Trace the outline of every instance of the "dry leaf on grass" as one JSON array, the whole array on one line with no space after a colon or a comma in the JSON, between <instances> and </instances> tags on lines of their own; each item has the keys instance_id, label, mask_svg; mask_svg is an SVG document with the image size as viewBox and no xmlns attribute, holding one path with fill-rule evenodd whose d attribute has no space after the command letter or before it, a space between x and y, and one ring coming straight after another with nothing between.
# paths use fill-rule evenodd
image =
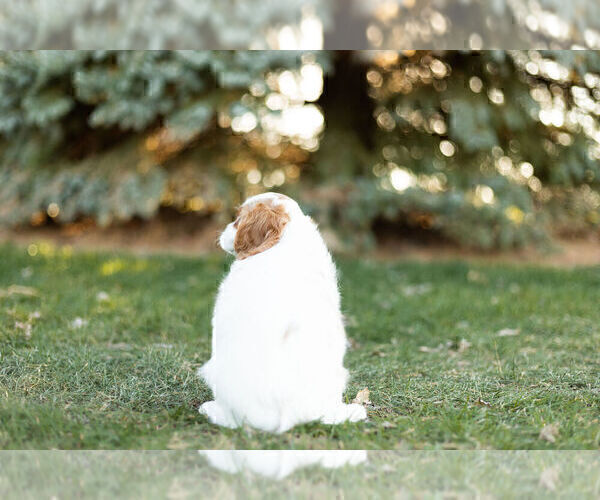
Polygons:
<instances>
[{"instance_id":1,"label":"dry leaf on grass","mask_svg":"<svg viewBox=\"0 0 600 500\"><path fill-rule=\"evenodd\" d=\"M479 398L478 399L475 404L478 406L482 406L484 407L491 408L492 406L492 404Z\"/></svg>"},{"instance_id":2,"label":"dry leaf on grass","mask_svg":"<svg viewBox=\"0 0 600 500\"><path fill-rule=\"evenodd\" d=\"M420 352L431 353L435 353L440 352L447 349L450 349L452 345L452 341L446 341L448 342L438 344L438 346L436 347L420 346L419 349Z\"/></svg>"},{"instance_id":3,"label":"dry leaf on grass","mask_svg":"<svg viewBox=\"0 0 600 500\"><path fill-rule=\"evenodd\" d=\"M429 353L436 353L448 350L451 355L465 352L472 344L467 340L463 338L457 344L452 341L448 341L444 343L440 343L437 347L420 346L419 349L420 352Z\"/></svg>"},{"instance_id":4,"label":"dry leaf on grass","mask_svg":"<svg viewBox=\"0 0 600 500\"><path fill-rule=\"evenodd\" d=\"M445 442L447 443L442 443L442 448L445 450L458 450L460 449L460 445L456 443L452 442Z\"/></svg>"},{"instance_id":5,"label":"dry leaf on grass","mask_svg":"<svg viewBox=\"0 0 600 500\"><path fill-rule=\"evenodd\" d=\"M185 441L181 438L177 432L175 432L172 436L168 444L167 445L167 449L174 450L178 450L185 449L188 447Z\"/></svg>"},{"instance_id":6,"label":"dry leaf on grass","mask_svg":"<svg viewBox=\"0 0 600 500\"><path fill-rule=\"evenodd\" d=\"M511 336L515 336L520 334L520 329L504 328L497 332L497 336L502 337Z\"/></svg>"},{"instance_id":7,"label":"dry leaf on grass","mask_svg":"<svg viewBox=\"0 0 600 500\"><path fill-rule=\"evenodd\" d=\"M41 317L41 314L38 310L33 312L29 314L26 321L15 321L15 328L23 331L26 339L30 339L32 335L32 328L33 322Z\"/></svg>"},{"instance_id":8,"label":"dry leaf on grass","mask_svg":"<svg viewBox=\"0 0 600 500\"><path fill-rule=\"evenodd\" d=\"M17 285L12 285L7 288L0 290L0 297L6 297L14 295L20 295L27 296L31 297L38 296L38 291L34 288L25 286Z\"/></svg>"},{"instance_id":9,"label":"dry leaf on grass","mask_svg":"<svg viewBox=\"0 0 600 500\"><path fill-rule=\"evenodd\" d=\"M172 344L162 343L155 343L157 344L153 344L153 347L160 349L172 349L174 346Z\"/></svg>"},{"instance_id":10,"label":"dry leaf on grass","mask_svg":"<svg viewBox=\"0 0 600 500\"><path fill-rule=\"evenodd\" d=\"M350 337L348 337L347 340L347 347L350 349L357 349L361 347L362 345L354 339Z\"/></svg>"},{"instance_id":11,"label":"dry leaf on grass","mask_svg":"<svg viewBox=\"0 0 600 500\"><path fill-rule=\"evenodd\" d=\"M555 467L551 467L546 469L541 473L539 481L539 486L547 489L551 491L555 491L558 480L558 471Z\"/></svg>"},{"instance_id":12,"label":"dry leaf on grass","mask_svg":"<svg viewBox=\"0 0 600 500\"><path fill-rule=\"evenodd\" d=\"M554 443L559 434L559 430L557 424L549 424L544 426L541 430L539 435L539 439L545 440L551 443Z\"/></svg>"},{"instance_id":13,"label":"dry leaf on grass","mask_svg":"<svg viewBox=\"0 0 600 500\"><path fill-rule=\"evenodd\" d=\"M457 352L461 353L466 351L472 344L464 338L459 341L458 346Z\"/></svg>"},{"instance_id":14,"label":"dry leaf on grass","mask_svg":"<svg viewBox=\"0 0 600 500\"><path fill-rule=\"evenodd\" d=\"M24 335L26 339L32 338L31 337L32 327L31 323L27 322L21 322L17 321L16 323L15 321L15 328L24 331Z\"/></svg>"},{"instance_id":15,"label":"dry leaf on grass","mask_svg":"<svg viewBox=\"0 0 600 500\"><path fill-rule=\"evenodd\" d=\"M370 392L368 388L364 388L358 392L356 396L352 401L352 403L359 404L363 404L368 405L372 404L370 400L369 401Z\"/></svg>"}]
</instances>

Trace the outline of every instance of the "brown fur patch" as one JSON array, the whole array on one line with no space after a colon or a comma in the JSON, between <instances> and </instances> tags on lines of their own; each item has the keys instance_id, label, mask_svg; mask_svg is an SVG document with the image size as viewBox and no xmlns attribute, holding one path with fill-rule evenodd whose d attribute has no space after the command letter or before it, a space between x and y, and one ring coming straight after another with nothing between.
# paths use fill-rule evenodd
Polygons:
<instances>
[{"instance_id":1,"label":"brown fur patch","mask_svg":"<svg viewBox=\"0 0 600 500\"><path fill-rule=\"evenodd\" d=\"M253 255L260 253L274 246L280 239L284 228L290 218L282 205L275 205L270 202L260 202L249 207L242 207L237 220L238 221L237 230L234 242L234 248L237 258L241 260Z\"/></svg>"}]
</instances>

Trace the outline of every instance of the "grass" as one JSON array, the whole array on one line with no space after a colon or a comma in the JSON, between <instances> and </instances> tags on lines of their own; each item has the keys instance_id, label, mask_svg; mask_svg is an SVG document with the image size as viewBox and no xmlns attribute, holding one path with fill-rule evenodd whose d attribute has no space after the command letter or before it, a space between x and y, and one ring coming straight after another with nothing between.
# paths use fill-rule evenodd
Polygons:
<instances>
[{"instance_id":1,"label":"grass","mask_svg":"<svg viewBox=\"0 0 600 500\"><path fill-rule=\"evenodd\" d=\"M368 451L351 464L335 469L325 468L323 464L336 462L344 452L330 450L319 453L320 457L315 457L314 451L272 450L256 450L239 454L232 450L234 463L246 465L241 473L233 475L214 469L197 451L22 451L0 452L0 497L19 500L46 498L109 499L113 498L136 499L194 498L209 499L292 499L341 498L350 500L400 498L438 499L453 498L544 499L548 498L597 499L600 494L598 471L600 464L600 453L593 451ZM266 478L256 473L260 464L270 464L266 471L291 471L290 463L310 463L312 455L312 465L297 469L287 477L280 479ZM326 458L318 465L314 460Z\"/></svg>"},{"instance_id":2,"label":"grass","mask_svg":"<svg viewBox=\"0 0 600 500\"><path fill-rule=\"evenodd\" d=\"M367 260L339 260L343 306L349 322L347 332L353 343L345 362L352 375L346 396L349 401L364 386L370 389L369 423L337 425L306 424L279 436L243 429L227 431L209 424L195 409L211 396L205 385L195 377L195 370L210 356L210 317L216 289L230 262L219 256L203 258L140 257L118 254L79 254L41 244L26 250L8 246L0 247L0 448L126 449L130 448L179 449L190 448L501 449L599 449L600 441L600 267L564 270L465 263L378 262ZM550 424L558 430L548 440L540 438L540 430Z\"/></svg>"}]
</instances>

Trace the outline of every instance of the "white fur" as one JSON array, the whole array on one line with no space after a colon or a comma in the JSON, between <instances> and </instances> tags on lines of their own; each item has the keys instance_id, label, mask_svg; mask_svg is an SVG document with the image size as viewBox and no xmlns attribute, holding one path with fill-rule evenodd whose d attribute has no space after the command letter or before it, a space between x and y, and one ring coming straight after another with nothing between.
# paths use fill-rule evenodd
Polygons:
<instances>
[{"instance_id":1,"label":"white fur","mask_svg":"<svg viewBox=\"0 0 600 500\"><path fill-rule=\"evenodd\" d=\"M246 200L245 205L268 199L283 205L290 217L279 242L269 249L253 256L234 261L219 289L213 315L212 357L198 372L213 391L214 401L205 402L198 410L213 423L231 428L246 424L265 431L283 432L298 424L317 420L330 424L366 419L366 411L362 405L342 403L342 396L349 375L343 364L346 345L335 266L314 222L304 215L296 202L273 193L266 193ZM219 238L222 248L232 254L236 228L231 223Z\"/></svg>"},{"instance_id":2,"label":"white fur","mask_svg":"<svg viewBox=\"0 0 600 500\"><path fill-rule=\"evenodd\" d=\"M334 469L349 465L355 466L367 462L367 452L363 450L199 450L200 454L205 457L211 466L222 471L233 474L246 471L265 477L279 480L286 477L297 469L316 465L328 469Z\"/></svg>"}]
</instances>

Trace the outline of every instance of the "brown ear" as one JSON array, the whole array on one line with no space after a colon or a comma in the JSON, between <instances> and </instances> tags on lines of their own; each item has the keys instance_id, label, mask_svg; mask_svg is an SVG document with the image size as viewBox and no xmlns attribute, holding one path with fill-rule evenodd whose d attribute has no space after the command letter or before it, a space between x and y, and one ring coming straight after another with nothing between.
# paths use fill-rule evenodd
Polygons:
<instances>
[{"instance_id":1,"label":"brown ear","mask_svg":"<svg viewBox=\"0 0 600 500\"><path fill-rule=\"evenodd\" d=\"M264 251L275 245L280 239L284 228L289 220L289 216L282 205L276 206L270 204L258 203L247 210L243 210L241 214L234 242L234 248L237 258L241 260Z\"/></svg>"}]
</instances>

